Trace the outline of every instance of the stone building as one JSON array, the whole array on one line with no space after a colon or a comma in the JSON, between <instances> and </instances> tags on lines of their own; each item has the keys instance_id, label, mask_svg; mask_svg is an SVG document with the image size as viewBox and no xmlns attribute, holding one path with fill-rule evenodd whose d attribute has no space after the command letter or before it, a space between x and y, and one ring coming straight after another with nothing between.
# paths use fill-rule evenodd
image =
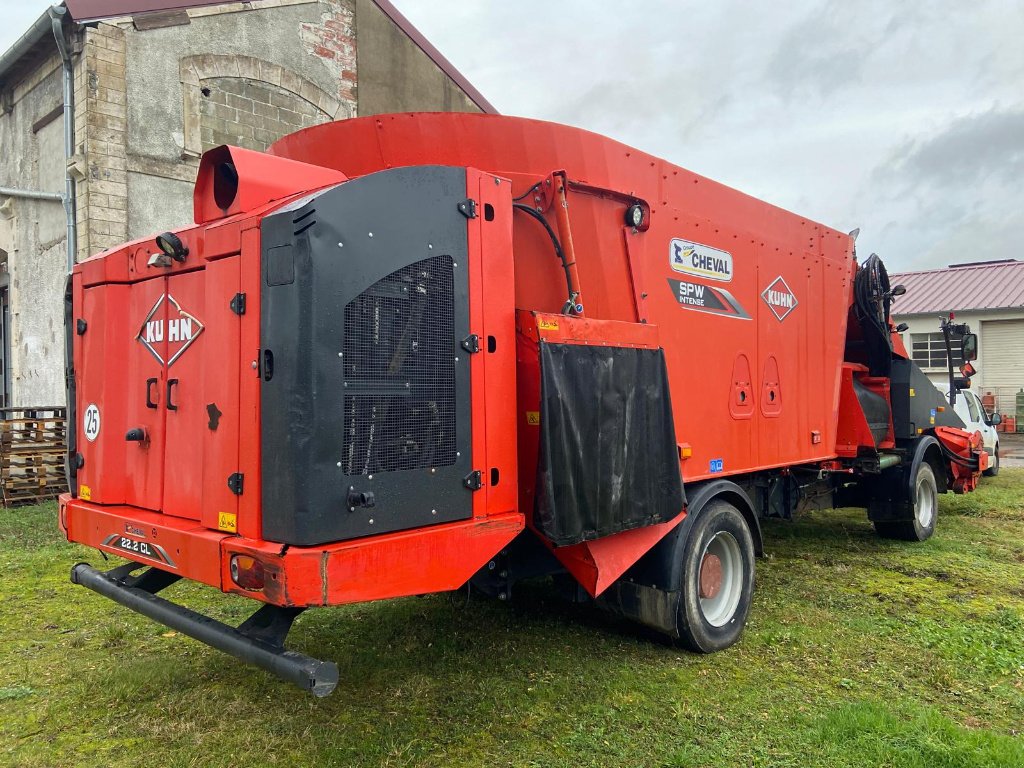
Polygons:
<instances>
[{"instance_id":1,"label":"stone building","mask_svg":"<svg viewBox=\"0 0 1024 768\"><path fill-rule=\"evenodd\" d=\"M0 59L0 295L2 335L2 405L51 405L63 403L63 288L71 251L79 259L121 243L192 222L192 186L202 152L223 143L261 150L284 134L324 121L395 111L494 111L492 107L387 0L260 0L220 4L180 0L66 0L65 5L40 18ZM63 86L67 65L74 140L66 153ZM73 190L73 228L66 219L66 175ZM77 248L67 248L69 230L77 241ZM63 38L66 57L62 57L57 38Z\"/></svg>"}]
</instances>

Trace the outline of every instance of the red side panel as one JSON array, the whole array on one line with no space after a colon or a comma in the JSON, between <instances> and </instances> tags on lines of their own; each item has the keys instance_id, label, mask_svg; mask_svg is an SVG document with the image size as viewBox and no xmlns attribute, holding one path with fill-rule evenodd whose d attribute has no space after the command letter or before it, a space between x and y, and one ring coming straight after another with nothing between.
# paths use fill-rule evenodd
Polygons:
<instances>
[{"instance_id":1,"label":"red side panel","mask_svg":"<svg viewBox=\"0 0 1024 768\"><path fill-rule=\"evenodd\" d=\"M78 451L85 461L78 473L80 495L87 500L91 499L105 503L120 504L126 502L129 479L124 472L125 452L128 447L124 439L128 415L126 383L131 365L126 348L125 336L129 327L129 285L119 285L102 288L82 288L82 273L76 273L74 280L75 321L83 321L85 332L74 335L74 359L76 364ZM98 416L98 424L86 424Z\"/></svg>"},{"instance_id":2,"label":"red side panel","mask_svg":"<svg viewBox=\"0 0 1024 768\"><path fill-rule=\"evenodd\" d=\"M121 372L119 384L115 391L110 392L102 407L107 409L119 397L124 399L125 417L120 425L111 424L115 432L106 434L109 440L120 440L125 443L124 475L127 483L125 503L151 510L160 510L164 480L165 420L164 395L166 390L165 361L167 354L166 324L168 308L165 299L166 282L163 277L132 284L128 291L128 309L126 321L119 329L121 357L127 364ZM126 433L134 429L144 429L145 440L127 442ZM101 291L114 291L114 286L102 286L90 290Z\"/></svg>"},{"instance_id":3,"label":"red side panel","mask_svg":"<svg viewBox=\"0 0 1024 768\"><path fill-rule=\"evenodd\" d=\"M241 318L240 331L238 408L239 418L239 471L245 478L246 487L252 490L238 498L238 534L253 539L262 538L261 500L259 491L261 487L260 376L256 366L260 350L260 303L261 277L259 228L252 228L242 231L240 262L240 291L246 295L246 312Z\"/></svg>"},{"instance_id":4,"label":"red side panel","mask_svg":"<svg viewBox=\"0 0 1024 768\"><path fill-rule=\"evenodd\" d=\"M480 336L480 352L473 355L474 427L484 438L475 442L483 448L481 462L473 465L484 467L486 494L480 492L474 501L475 515L482 509L488 514L516 510L518 501L517 442L516 412L513 406L516 395L514 282L512 239L511 183L471 169L467 172L469 195L479 200L482 216L470 225L469 234L472 327Z\"/></svg>"},{"instance_id":5,"label":"red side panel","mask_svg":"<svg viewBox=\"0 0 1024 768\"><path fill-rule=\"evenodd\" d=\"M239 388L241 357L240 342L241 318L232 308L232 302L240 290L240 255L209 262L205 270L205 317L207 324L202 363L204 370L197 431L202 434L202 464L201 521L206 528L232 531L236 526L239 498L228 486L227 477L239 472Z\"/></svg>"},{"instance_id":6,"label":"red side panel","mask_svg":"<svg viewBox=\"0 0 1024 768\"><path fill-rule=\"evenodd\" d=\"M168 278L167 299L167 359L165 484L162 509L165 513L203 521L207 527L217 528L220 513L236 516L238 498L227 485L228 477L238 471L238 445L239 315L232 311L231 303L239 288L239 257L230 257L207 263L204 269Z\"/></svg>"}]
</instances>

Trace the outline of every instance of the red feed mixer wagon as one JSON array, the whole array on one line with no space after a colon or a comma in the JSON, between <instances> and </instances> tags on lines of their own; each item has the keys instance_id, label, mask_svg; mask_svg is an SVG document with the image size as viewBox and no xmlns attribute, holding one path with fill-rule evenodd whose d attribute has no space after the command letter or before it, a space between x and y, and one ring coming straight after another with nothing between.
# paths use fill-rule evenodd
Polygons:
<instances>
[{"instance_id":1,"label":"red feed mixer wagon","mask_svg":"<svg viewBox=\"0 0 1024 768\"><path fill-rule=\"evenodd\" d=\"M105 573L78 563L71 581L323 696L338 682L337 666L284 648L293 620L306 608L462 589L506 599L516 580L559 573L576 581L575 595L656 629L699 652L717 651L737 641L748 614L763 517L790 518L798 509L861 505L882 536L921 541L935 530L938 493L972 491L988 456L909 357L888 317L894 289L875 255L858 266L852 238L609 139L562 125L488 115L401 113L316 126L283 138L265 154L224 146L205 153L194 189L195 226L108 250L75 266L67 295L71 493L60 500L60 526L69 539L130 561ZM252 598L263 605L236 629L157 595L181 577ZM971 359L975 336L950 325L963 336L964 359Z\"/></svg>"}]
</instances>

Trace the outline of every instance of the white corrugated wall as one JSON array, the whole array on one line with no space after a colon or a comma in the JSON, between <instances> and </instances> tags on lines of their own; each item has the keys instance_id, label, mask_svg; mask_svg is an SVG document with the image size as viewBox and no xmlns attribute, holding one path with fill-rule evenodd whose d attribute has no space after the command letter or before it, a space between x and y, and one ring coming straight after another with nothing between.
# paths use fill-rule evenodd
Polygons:
<instances>
[{"instance_id":1,"label":"white corrugated wall","mask_svg":"<svg viewBox=\"0 0 1024 768\"><path fill-rule=\"evenodd\" d=\"M1024 385L1024 320L992 320L982 322L979 356L984 365L983 378L985 390L993 392L996 396L996 409L1007 415L1015 415L1015 395Z\"/></svg>"}]
</instances>

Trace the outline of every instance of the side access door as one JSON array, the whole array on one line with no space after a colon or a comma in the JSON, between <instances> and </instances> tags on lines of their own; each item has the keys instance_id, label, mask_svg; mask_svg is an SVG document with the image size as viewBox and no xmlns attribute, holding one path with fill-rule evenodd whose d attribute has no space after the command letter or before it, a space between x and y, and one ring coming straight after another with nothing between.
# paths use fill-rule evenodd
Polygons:
<instances>
[{"instance_id":1,"label":"side access door","mask_svg":"<svg viewBox=\"0 0 1024 768\"><path fill-rule=\"evenodd\" d=\"M167 514L194 519L210 528L235 531L239 496L245 480L238 475L239 419L240 327L244 301L237 298L241 286L238 254L206 263L202 270L173 275L167 279L166 307L167 311L164 399L166 426L164 465L163 511Z\"/></svg>"}]
</instances>

